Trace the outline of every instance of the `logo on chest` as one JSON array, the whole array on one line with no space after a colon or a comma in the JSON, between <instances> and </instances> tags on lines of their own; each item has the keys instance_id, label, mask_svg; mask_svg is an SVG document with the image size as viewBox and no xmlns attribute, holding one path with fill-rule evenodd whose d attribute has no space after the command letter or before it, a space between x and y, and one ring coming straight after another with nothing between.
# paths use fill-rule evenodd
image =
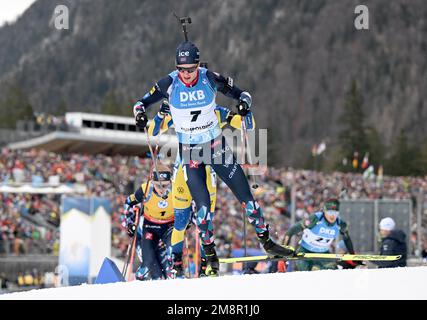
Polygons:
<instances>
[{"instance_id":1,"label":"logo on chest","mask_svg":"<svg viewBox=\"0 0 427 320\"><path fill-rule=\"evenodd\" d=\"M321 227L319 231L321 233L319 234L324 234L328 235L335 236L336 232L334 229L330 229L322 227Z\"/></svg>"},{"instance_id":2,"label":"logo on chest","mask_svg":"<svg viewBox=\"0 0 427 320\"><path fill-rule=\"evenodd\" d=\"M168 202L163 200L158 202L158 207L162 209L167 208L168 206Z\"/></svg>"},{"instance_id":3,"label":"logo on chest","mask_svg":"<svg viewBox=\"0 0 427 320\"><path fill-rule=\"evenodd\" d=\"M179 94L180 102L187 102L204 100L206 98L205 94L203 90L194 90L196 91L184 92L180 92Z\"/></svg>"}]
</instances>

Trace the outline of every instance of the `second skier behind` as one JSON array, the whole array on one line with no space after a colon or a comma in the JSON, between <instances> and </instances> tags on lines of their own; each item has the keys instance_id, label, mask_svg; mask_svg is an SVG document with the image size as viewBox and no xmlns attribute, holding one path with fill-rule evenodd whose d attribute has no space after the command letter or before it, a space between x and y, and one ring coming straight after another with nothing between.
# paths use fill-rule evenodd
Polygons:
<instances>
[{"instance_id":1,"label":"second skier behind","mask_svg":"<svg viewBox=\"0 0 427 320\"><path fill-rule=\"evenodd\" d=\"M296 253L329 253L334 240L341 235L347 249L350 254L354 254L354 248L348 230L346 222L339 217L339 208L340 204L338 199L331 198L325 201L322 211L315 212L315 213L308 218L297 223L289 228L285 235L284 245L289 245L292 236L296 235L302 232L302 238ZM308 271L324 269L336 269L337 265L335 261L333 262L325 260L300 260L296 262L296 267L298 271Z\"/></svg>"},{"instance_id":2,"label":"second skier behind","mask_svg":"<svg viewBox=\"0 0 427 320\"><path fill-rule=\"evenodd\" d=\"M123 224L127 229L129 236L134 237L138 227L134 223L136 219L134 212L131 208L141 203L142 205L142 219L143 217L141 240L139 244L142 257L142 264L135 276L141 275L141 281L145 276L143 270L147 268L152 280L171 278L171 272L172 268L171 259L169 259L169 267L165 257L165 250L170 257L171 238L174 222L174 210L171 197L171 170L166 166L159 163L157 166L158 171L152 173L152 181L142 184L134 193L126 198Z\"/></svg>"}]
</instances>

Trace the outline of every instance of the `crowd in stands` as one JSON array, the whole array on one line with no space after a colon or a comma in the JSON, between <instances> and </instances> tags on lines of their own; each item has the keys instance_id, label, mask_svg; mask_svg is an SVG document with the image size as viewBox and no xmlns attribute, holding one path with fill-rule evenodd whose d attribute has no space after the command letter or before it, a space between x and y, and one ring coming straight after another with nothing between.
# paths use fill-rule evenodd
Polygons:
<instances>
[{"instance_id":1,"label":"crowd in stands","mask_svg":"<svg viewBox=\"0 0 427 320\"><path fill-rule=\"evenodd\" d=\"M36 130L50 130L48 131L55 130L65 130L67 129L67 125L64 116L60 116L43 113L36 113L34 114L35 118Z\"/></svg>"},{"instance_id":2,"label":"crowd in stands","mask_svg":"<svg viewBox=\"0 0 427 320\"><path fill-rule=\"evenodd\" d=\"M26 216L44 214L49 222L52 218L53 212L50 211L52 200L44 197L9 193L10 194L0 194L0 254L12 254L16 255L34 253L57 253L58 249L58 237L57 224L53 229L41 228L29 220L25 219ZM59 213L57 206L55 204L55 223L58 223Z\"/></svg>"},{"instance_id":3,"label":"crowd in stands","mask_svg":"<svg viewBox=\"0 0 427 320\"><path fill-rule=\"evenodd\" d=\"M58 275L54 272L42 272L35 268L31 270L27 270L24 272L19 272L16 277L8 275L4 272L0 272L0 295L2 292L13 292L23 290L27 290L44 288L57 287L60 280Z\"/></svg>"},{"instance_id":4,"label":"crowd in stands","mask_svg":"<svg viewBox=\"0 0 427 320\"><path fill-rule=\"evenodd\" d=\"M119 257L125 255L129 239L120 224L120 216L126 196L134 191L138 185L146 180L151 160L132 156L117 156L73 154L57 154L39 150L15 151L3 148L0 153L0 184L7 185L26 182L48 183L53 176L62 184L78 184L85 185L87 189L87 196L93 195L110 199L113 212L112 216L113 230L112 235L113 253ZM346 193L341 196L350 199L414 199L417 194L421 192L427 195L427 177L372 177L366 180L361 174L351 173L326 173L288 168L269 168L267 174L258 177L259 187L253 191L261 206L270 225L273 237L281 239L290 224L291 189L294 188L297 219L305 218L316 210L324 199L333 196L337 196L345 189ZM45 195L0 193L0 240L3 253L19 254L31 252L35 242L43 240L48 253L57 253L60 200L57 195ZM220 255L226 255L233 248L242 247L242 210L234 196L223 183L219 181L215 219L217 243ZM48 228L43 231L27 216L39 215L52 225L56 226L56 230ZM259 247L253 228L248 227L247 247ZM189 242L194 243L194 228L190 229ZM5 249L6 242L9 249Z\"/></svg>"}]
</instances>

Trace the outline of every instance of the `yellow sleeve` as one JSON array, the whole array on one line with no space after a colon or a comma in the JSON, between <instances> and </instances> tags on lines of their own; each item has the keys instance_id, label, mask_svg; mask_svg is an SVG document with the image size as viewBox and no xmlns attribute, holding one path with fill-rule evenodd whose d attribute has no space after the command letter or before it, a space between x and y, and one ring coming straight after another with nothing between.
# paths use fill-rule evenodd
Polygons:
<instances>
[{"instance_id":1,"label":"yellow sleeve","mask_svg":"<svg viewBox=\"0 0 427 320\"><path fill-rule=\"evenodd\" d=\"M142 186L140 186L142 191L144 192L147 184L147 182L145 182L140 185Z\"/></svg>"},{"instance_id":2,"label":"yellow sleeve","mask_svg":"<svg viewBox=\"0 0 427 320\"><path fill-rule=\"evenodd\" d=\"M232 117L230 124L233 128L237 129L241 129L242 121L242 117L239 115L237 114ZM256 128L255 120L252 112L251 114L251 119L252 125L250 126L246 125L247 130L252 130Z\"/></svg>"},{"instance_id":3,"label":"yellow sleeve","mask_svg":"<svg viewBox=\"0 0 427 320\"><path fill-rule=\"evenodd\" d=\"M148 130L148 134L151 136L156 136L160 134L162 134L168 130L168 129L173 123L171 115L166 115L162 120L160 123L160 125L154 118L150 123Z\"/></svg>"},{"instance_id":4,"label":"yellow sleeve","mask_svg":"<svg viewBox=\"0 0 427 320\"><path fill-rule=\"evenodd\" d=\"M226 121L222 121L221 116L221 114L219 110L215 110L215 111L218 121L220 128L223 128L227 123Z\"/></svg>"},{"instance_id":5,"label":"yellow sleeve","mask_svg":"<svg viewBox=\"0 0 427 320\"><path fill-rule=\"evenodd\" d=\"M154 136L153 133L156 126L155 122L153 121L151 121L149 126L148 128L148 132L149 136Z\"/></svg>"},{"instance_id":6,"label":"yellow sleeve","mask_svg":"<svg viewBox=\"0 0 427 320\"><path fill-rule=\"evenodd\" d=\"M160 131L161 134L167 131L169 127L173 124L171 115L166 115L161 124Z\"/></svg>"},{"instance_id":7,"label":"yellow sleeve","mask_svg":"<svg viewBox=\"0 0 427 320\"><path fill-rule=\"evenodd\" d=\"M150 186L149 184L147 188L147 182L144 183L142 183L140 188L141 188L143 196L144 196L144 200L148 195L149 192Z\"/></svg>"}]
</instances>

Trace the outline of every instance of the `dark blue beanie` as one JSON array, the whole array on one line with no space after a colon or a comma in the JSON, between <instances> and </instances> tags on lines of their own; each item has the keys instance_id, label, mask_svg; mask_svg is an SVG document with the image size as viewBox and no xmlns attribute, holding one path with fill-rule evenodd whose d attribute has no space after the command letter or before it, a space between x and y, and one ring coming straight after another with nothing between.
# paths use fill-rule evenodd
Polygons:
<instances>
[{"instance_id":1,"label":"dark blue beanie","mask_svg":"<svg viewBox=\"0 0 427 320\"><path fill-rule=\"evenodd\" d=\"M200 59L200 54L199 50L193 43L189 42L182 42L178 47L176 51L176 63L177 65L186 64L195 64L199 63Z\"/></svg>"}]
</instances>

